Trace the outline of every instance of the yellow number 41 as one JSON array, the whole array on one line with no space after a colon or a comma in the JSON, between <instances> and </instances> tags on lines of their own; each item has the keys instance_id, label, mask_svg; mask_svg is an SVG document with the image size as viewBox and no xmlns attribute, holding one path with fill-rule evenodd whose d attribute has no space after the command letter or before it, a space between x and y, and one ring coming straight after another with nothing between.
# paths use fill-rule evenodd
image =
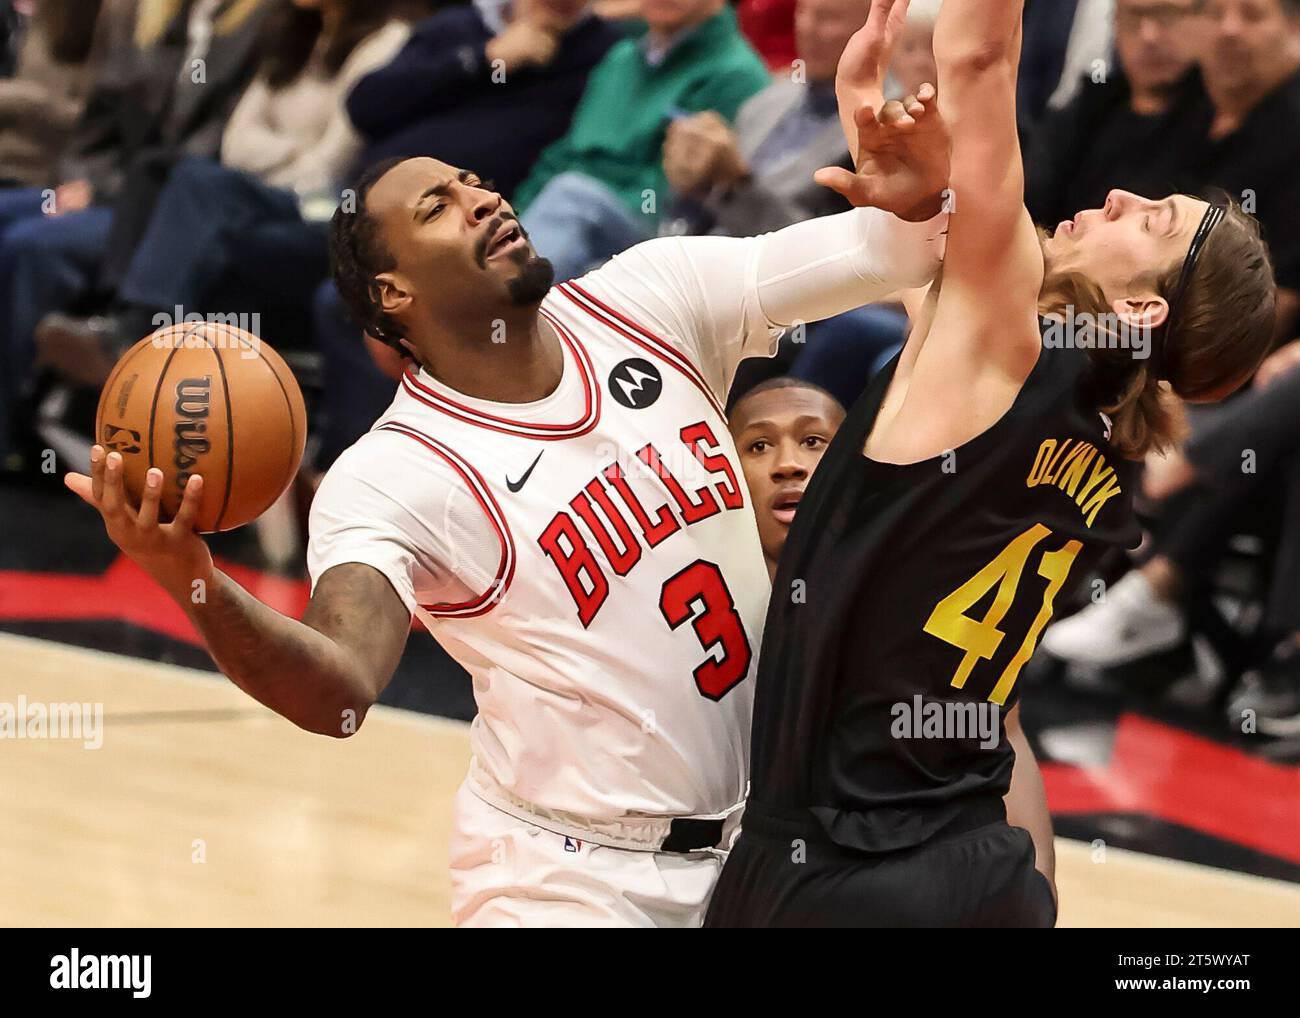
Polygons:
<instances>
[{"instance_id":1,"label":"yellow number 41","mask_svg":"<svg viewBox=\"0 0 1300 1018\"><path fill-rule=\"evenodd\" d=\"M1047 526L1036 524L1015 539L987 565L936 605L924 627L924 631L966 651L951 682L952 686L962 689L978 661L992 658L1006 635L998 627L1013 603L1023 571L1030 554L1052 532ZM1023 667L1032 655L1041 632L1052 616L1054 599L1064 584L1082 544L1072 539L1059 550L1043 553L1036 572L1048 581L1041 607L1016 654L1005 668L988 698L1003 706ZM996 584L998 590L982 621L965 615Z\"/></svg>"}]
</instances>

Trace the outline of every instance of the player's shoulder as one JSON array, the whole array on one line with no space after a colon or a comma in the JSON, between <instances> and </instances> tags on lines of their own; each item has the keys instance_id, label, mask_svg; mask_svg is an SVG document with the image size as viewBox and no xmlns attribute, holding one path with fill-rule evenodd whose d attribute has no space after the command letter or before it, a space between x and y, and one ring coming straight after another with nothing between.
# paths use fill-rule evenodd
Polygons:
<instances>
[{"instance_id":1,"label":"player's shoulder","mask_svg":"<svg viewBox=\"0 0 1300 1018\"><path fill-rule=\"evenodd\" d=\"M623 326L632 325L638 334L658 344L666 343L698 364L701 321L709 297L689 248L691 242L712 238L689 238L666 236L646 240L614 256L600 267L573 281L570 291L578 308L599 318L616 317Z\"/></svg>"},{"instance_id":2,"label":"player's shoulder","mask_svg":"<svg viewBox=\"0 0 1300 1018\"><path fill-rule=\"evenodd\" d=\"M645 240L613 256L600 266L573 281L579 289L610 300L622 299L636 304L679 303L686 294L696 298L698 287L694 262L690 250L690 238L663 236ZM558 294L558 288L553 288L551 294Z\"/></svg>"},{"instance_id":3,"label":"player's shoulder","mask_svg":"<svg viewBox=\"0 0 1300 1018\"><path fill-rule=\"evenodd\" d=\"M647 264L654 265L677 262L686 257L683 244L683 238L675 236L660 236L641 241L614 255L601 265L578 278L577 283L601 282L610 279L622 279Z\"/></svg>"},{"instance_id":4,"label":"player's shoulder","mask_svg":"<svg viewBox=\"0 0 1300 1018\"><path fill-rule=\"evenodd\" d=\"M362 436L339 456L326 473L313 500L313 511L319 506L334 513L371 512L386 506L426 515L435 512L463 487L463 480L449 458L440 452L436 443L400 426L378 426Z\"/></svg>"},{"instance_id":5,"label":"player's shoulder","mask_svg":"<svg viewBox=\"0 0 1300 1018\"><path fill-rule=\"evenodd\" d=\"M408 483L423 486L444 476L455 477L458 473L448 464L454 454L440 441L417 426L394 420L383 420L362 436L341 454L329 470L343 477L397 483Z\"/></svg>"}]
</instances>

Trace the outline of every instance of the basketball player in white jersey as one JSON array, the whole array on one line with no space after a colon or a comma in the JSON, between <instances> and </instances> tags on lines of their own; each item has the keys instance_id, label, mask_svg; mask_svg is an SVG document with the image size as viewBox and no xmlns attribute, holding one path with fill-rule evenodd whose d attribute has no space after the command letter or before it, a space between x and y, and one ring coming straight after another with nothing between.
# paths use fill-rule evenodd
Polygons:
<instances>
[{"instance_id":1,"label":"basketball player in white jersey","mask_svg":"<svg viewBox=\"0 0 1300 1018\"><path fill-rule=\"evenodd\" d=\"M246 692L309 731L350 735L391 679L414 614L472 677L478 712L471 728L472 764L457 800L452 855L454 920L463 925L699 925L746 792L753 674L770 587L757 529L722 406L738 360L772 353L783 328L828 317L932 279L946 218L936 214L947 171L947 137L918 131L916 144L888 154L900 168L872 199L902 216L862 207L756 238L664 238L642 243L577 281L553 287L550 265L533 250L508 203L472 172L427 157L382 165L362 176L332 223L331 250L338 290L369 333L399 348L412 361L390 410L330 470L313 503L308 560L314 593L301 623L274 612L217 570L191 525L201 479L192 479L176 523L157 525L160 473L154 470L138 515L123 503L120 457L97 450L93 477L68 482L103 513L111 536L184 606L222 670ZM875 48L841 84L875 94L888 48L882 23ZM863 186L849 171L823 171L836 189ZM189 598L195 578L207 586L202 605Z\"/></svg>"}]
</instances>

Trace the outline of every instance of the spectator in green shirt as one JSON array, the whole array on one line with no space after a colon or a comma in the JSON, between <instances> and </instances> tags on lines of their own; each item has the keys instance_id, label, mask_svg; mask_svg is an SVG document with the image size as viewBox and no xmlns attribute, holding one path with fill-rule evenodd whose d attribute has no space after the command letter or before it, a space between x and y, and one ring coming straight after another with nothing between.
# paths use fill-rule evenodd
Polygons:
<instances>
[{"instance_id":1,"label":"spectator in green shirt","mask_svg":"<svg viewBox=\"0 0 1300 1018\"><path fill-rule=\"evenodd\" d=\"M721 0L643 0L643 25L633 29L633 36L615 45L592 73L567 134L545 150L513 201L538 252L554 264L557 282L574 277L656 232L659 215L671 192L663 172L662 149L667 125L674 117L712 109L731 121L744 101L765 87L771 80L765 66L740 33L732 10Z\"/></svg>"}]
</instances>

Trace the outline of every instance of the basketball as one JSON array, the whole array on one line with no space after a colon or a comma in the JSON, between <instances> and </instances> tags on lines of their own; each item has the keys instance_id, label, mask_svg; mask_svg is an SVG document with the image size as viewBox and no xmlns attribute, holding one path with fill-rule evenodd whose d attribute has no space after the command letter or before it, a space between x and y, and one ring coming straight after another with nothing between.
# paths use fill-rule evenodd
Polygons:
<instances>
[{"instance_id":1,"label":"basketball","mask_svg":"<svg viewBox=\"0 0 1300 1018\"><path fill-rule=\"evenodd\" d=\"M167 521L177 512L189 476L200 473L204 482L196 527L204 533L232 530L255 519L273 504L294 478L304 452L306 419L303 396L287 364L269 345L247 332L225 324L186 323L157 331L129 348L112 370L99 399L95 428L96 440L108 451L122 454L126 492L138 506L149 468L158 467L165 474L159 515Z\"/></svg>"}]
</instances>

